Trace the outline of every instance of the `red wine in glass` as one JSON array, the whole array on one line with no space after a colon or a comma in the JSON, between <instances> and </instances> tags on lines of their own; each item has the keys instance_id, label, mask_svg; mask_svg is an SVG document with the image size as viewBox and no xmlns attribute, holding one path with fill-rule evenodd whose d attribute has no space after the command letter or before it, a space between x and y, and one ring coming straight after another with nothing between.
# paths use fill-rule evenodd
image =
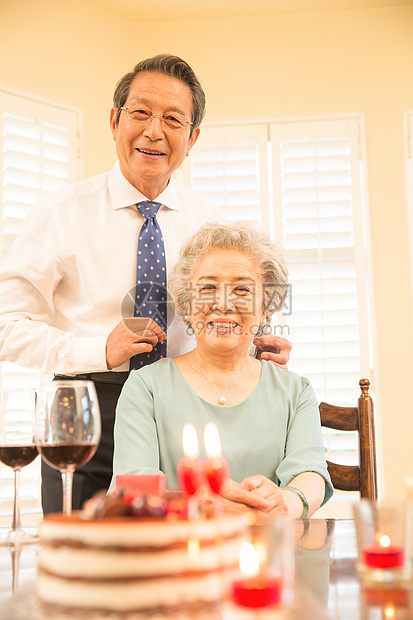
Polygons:
<instances>
[{"instance_id":1,"label":"red wine in glass","mask_svg":"<svg viewBox=\"0 0 413 620\"><path fill-rule=\"evenodd\" d=\"M45 386L41 389L37 403L35 437L37 446L43 460L56 469L60 470L62 476L63 490L63 514L70 515L72 508L72 489L73 475L76 469L90 460L95 452L99 443L101 432L100 410L94 384L90 381L66 380L59 380Z\"/></svg>"},{"instance_id":2,"label":"red wine in glass","mask_svg":"<svg viewBox=\"0 0 413 620\"><path fill-rule=\"evenodd\" d=\"M17 545L37 542L39 536L34 536L23 530L20 520L20 503L19 494L20 470L31 463L37 457L38 451L34 439L36 400L36 390L29 388L1 388L0 393L0 461L14 470L14 495L12 528L2 540L3 545Z\"/></svg>"},{"instance_id":3,"label":"red wine in glass","mask_svg":"<svg viewBox=\"0 0 413 620\"><path fill-rule=\"evenodd\" d=\"M38 450L36 445L23 445L19 446L9 445L7 446L0 446L0 461L4 464L15 470L20 470L25 466L30 464L38 455Z\"/></svg>"},{"instance_id":4,"label":"red wine in glass","mask_svg":"<svg viewBox=\"0 0 413 620\"><path fill-rule=\"evenodd\" d=\"M44 445L41 448L41 453L43 460L49 464L50 466L60 470L66 468L73 468L74 470L89 461L89 460L94 453L97 447L97 443L86 443L84 444L66 444Z\"/></svg>"}]
</instances>

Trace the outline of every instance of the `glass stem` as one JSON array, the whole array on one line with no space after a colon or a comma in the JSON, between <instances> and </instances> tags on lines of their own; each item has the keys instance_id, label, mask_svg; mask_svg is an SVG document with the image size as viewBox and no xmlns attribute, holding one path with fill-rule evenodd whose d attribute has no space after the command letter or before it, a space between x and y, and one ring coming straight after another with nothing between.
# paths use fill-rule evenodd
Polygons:
<instances>
[{"instance_id":1,"label":"glass stem","mask_svg":"<svg viewBox=\"0 0 413 620\"><path fill-rule=\"evenodd\" d=\"M13 511L12 530L13 532L21 530L20 513L19 487L20 485L20 470L15 469L14 472L14 498Z\"/></svg>"},{"instance_id":2,"label":"glass stem","mask_svg":"<svg viewBox=\"0 0 413 620\"><path fill-rule=\"evenodd\" d=\"M73 472L62 472L63 492L63 514L69 516L72 511L72 492L73 476Z\"/></svg>"},{"instance_id":3,"label":"glass stem","mask_svg":"<svg viewBox=\"0 0 413 620\"><path fill-rule=\"evenodd\" d=\"M18 584L19 569L20 561L20 556L22 548L19 546L13 546L10 550L11 554L12 568L12 593L14 594L17 592Z\"/></svg>"}]
</instances>

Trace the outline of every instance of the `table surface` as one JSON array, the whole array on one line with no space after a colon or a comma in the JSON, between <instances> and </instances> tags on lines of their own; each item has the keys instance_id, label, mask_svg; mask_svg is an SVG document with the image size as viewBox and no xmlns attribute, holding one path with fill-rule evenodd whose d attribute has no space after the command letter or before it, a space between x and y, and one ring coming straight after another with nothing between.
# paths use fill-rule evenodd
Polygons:
<instances>
[{"instance_id":1,"label":"table surface","mask_svg":"<svg viewBox=\"0 0 413 620\"><path fill-rule=\"evenodd\" d=\"M371 590L361 585L355 568L356 548L355 530L353 520L336 520L310 519L310 521L296 521L296 549L297 593L293 608L287 615L293 620L413 620L413 595L410 589ZM34 601L34 585L36 569L37 545L27 545L16 551L6 547L0 547L0 620L31 620L31 613L26 616L17 612L18 604L30 598ZM279 618L279 613L265 614L242 614L241 618ZM0 527L0 534L6 532L5 527ZM47 618L57 619L59 617L51 614ZM233 615L227 617L233 619Z\"/></svg>"}]
</instances>

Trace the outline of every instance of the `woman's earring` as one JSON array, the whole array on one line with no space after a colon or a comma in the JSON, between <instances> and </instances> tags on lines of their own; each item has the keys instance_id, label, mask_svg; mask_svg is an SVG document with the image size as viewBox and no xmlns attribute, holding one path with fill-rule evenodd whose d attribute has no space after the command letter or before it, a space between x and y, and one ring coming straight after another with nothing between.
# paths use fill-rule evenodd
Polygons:
<instances>
[{"instance_id":1,"label":"woman's earring","mask_svg":"<svg viewBox=\"0 0 413 620\"><path fill-rule=\"evenodd\" d=\"M255 337L259 337L263 335L267 325L267 321L265 316L263 316L260 320L260 324L259 326Z\"/></svg>"},{"instance_id":2,"label":"woman's earring","mask_svg":"<svg viewBox=\"0 0 413 620\"><path fill-rule=\"evenodd\" d=\"M189 319L188 315L184 315L183 318L187 326L187 333L192 336L194 334L194 330L193 329L192 324L189 320Z\"/></svg>"}]
</instances>

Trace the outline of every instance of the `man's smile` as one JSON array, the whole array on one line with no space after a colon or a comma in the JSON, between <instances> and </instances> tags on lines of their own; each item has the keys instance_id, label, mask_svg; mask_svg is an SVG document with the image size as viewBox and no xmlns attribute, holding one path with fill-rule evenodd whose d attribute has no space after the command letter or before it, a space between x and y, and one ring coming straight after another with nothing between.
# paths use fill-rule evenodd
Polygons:
<instances>
[{"instance_id":1,"label":"man's smile","mask_svg":"<svg viewBox=\"0 0 413 620\"><path fill-rule=\"evenodd\" d=\"M141 153L145 155L156 156L165 156L166 154L162 152L154 150L144 148L140 148L136 147L136 150Z\"/></svg>"}]
</instances>

